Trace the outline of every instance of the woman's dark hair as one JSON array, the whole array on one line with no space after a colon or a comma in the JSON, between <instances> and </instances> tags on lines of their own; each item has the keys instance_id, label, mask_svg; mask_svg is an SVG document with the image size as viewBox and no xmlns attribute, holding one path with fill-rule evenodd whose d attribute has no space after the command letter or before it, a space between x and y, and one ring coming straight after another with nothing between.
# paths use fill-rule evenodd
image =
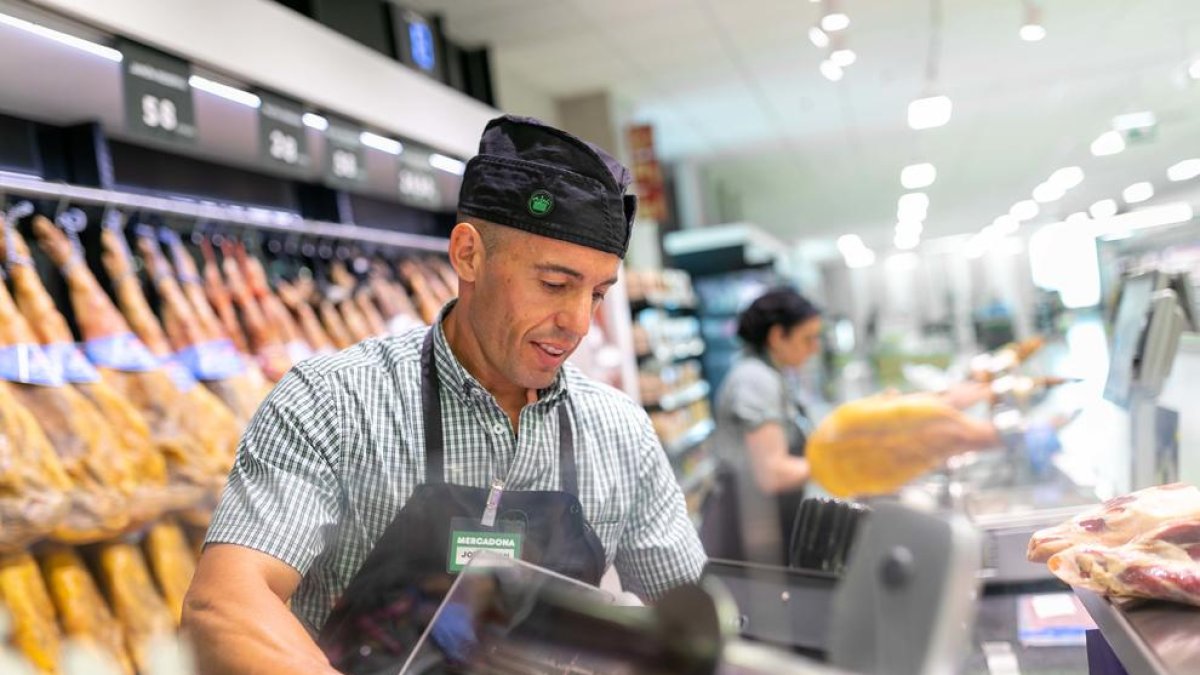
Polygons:
<instances>
[{"instance_id":1,"label":"woman's dark hair","mask_svg":"<svg viewBox=\"0 0 1200 675\"><path fill-rule=\"evenodd\" d=\"M772 327L779 325L787 331L800 324L820 315L820 311L812 302L791 288L782 287L769 290L755 300L739 315L737 335L747 346L757 351L765 350L768 335Z\"/></svg>"}]
</instances>

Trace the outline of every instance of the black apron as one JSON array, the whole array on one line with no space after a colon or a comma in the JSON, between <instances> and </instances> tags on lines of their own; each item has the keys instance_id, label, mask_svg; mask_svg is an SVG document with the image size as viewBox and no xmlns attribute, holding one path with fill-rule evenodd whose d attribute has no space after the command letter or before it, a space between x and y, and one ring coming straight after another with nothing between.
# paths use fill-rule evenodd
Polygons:
<instances>
[{"instance_id":1,"label":"black apron","mask_svg":"<svg viewBox=\"0 0 1200 675\"><path fill-rule=\"evenodd\" d=\"M426 445L426 483L418 485L393 521L389 524L331 612L317 640L334 667L345 673L394 673L400 669L453 582L456 572L451 572L452 536L459 543L462 528L469 525L473 533L520 532L519 558L595 586L601 580L606 558L602 543L584 517L578 494L573 437L567 400L558 404L561 491L501 491L444 483L445 456L439 383L433 347L434 325L425 338L421 353L422 403ZM490 527L481 524L491 495L495 524Z\"/></svg>"},{"instance_id":2,"label":"black apron","mask_svg":"<svg viewBox=\"0 0 1200 675\"><path fill-rule=\"evenodd\" d=\"M772 499L778 525L777 544L768 546L747 544L747 528L755 525L746 521L752 512L762 512L752 504L747 504L746 499L760 499L760 492L752 477L747 473L722 460L718 466L713 484L701 507L701 523L699 535L707 555L711 558L785 565L789 564L792 537L797 514L805 493L804 488L777 494ZM797 401L790 401L786 386L784 392L784 405L785 419L781 421L788 439L788 455L795 457L804 457L807 441L808 419L806 409ZM797 406L799 418L788 418L790 403ZM772 560L764 559L766 550L778 552L771 555Z\"/></svg>"}]
</instances>

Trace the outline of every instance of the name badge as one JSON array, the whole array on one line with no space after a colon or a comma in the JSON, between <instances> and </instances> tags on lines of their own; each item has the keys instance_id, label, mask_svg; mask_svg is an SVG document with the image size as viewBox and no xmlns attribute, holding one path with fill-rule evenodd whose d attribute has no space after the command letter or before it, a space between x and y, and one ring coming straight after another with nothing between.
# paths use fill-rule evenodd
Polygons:
<instances>
[{"instance_id":1,"label":"name badge","mask_svg":"<svg viewBox=\"0 0 1200 675\"><path fill-rule=\"evenodd\" d=\"M523 534L518 523L500 522L496 528L489 529L481 526L477 519L456 518L452 521L447 570L452 573L458 573L468 565L474 556L481 552L486 552L511 559L520 559L522 550Z\"/></svg>"}]
</instances>

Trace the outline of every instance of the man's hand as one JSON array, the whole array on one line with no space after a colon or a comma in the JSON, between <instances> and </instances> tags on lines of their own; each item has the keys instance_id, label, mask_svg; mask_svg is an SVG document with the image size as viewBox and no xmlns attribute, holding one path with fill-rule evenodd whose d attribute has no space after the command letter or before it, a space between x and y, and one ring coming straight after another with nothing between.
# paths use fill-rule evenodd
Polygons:
<instances>
[{"instance_id":1,"label":"man's hand","mask_svg":"<svg viewBox=\"0 0 1200 675\"><path fill-rule=\"evenodd\" d=\"M314 673L321 675L337 675L325 656L285 604L301 581L301 575L290 566L271 556L249 548L230 544L214 544L207 547L200 559L183 607L182 628L194 648L197 659L197 671L200 675Z\"/></svg>"}]
</instances>

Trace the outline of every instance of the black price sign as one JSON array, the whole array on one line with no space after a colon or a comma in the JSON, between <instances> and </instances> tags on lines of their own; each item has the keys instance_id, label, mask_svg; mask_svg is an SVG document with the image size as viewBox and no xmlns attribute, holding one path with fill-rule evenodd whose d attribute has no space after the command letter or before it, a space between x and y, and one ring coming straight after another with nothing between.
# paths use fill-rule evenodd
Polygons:
<instances>
[{"instance_id":1,"label":"black price sign","mask_svg":"<svg viewBox=\"0 0 1200 675\"><path fill-rule=\"evenodd\" d=\"M409 205L426 208L440 208L442 200L437 178L428 162L428 155L407 149L398 161L398 188L401 201Z\"/></svg>"},{"instance_id":2,"label":"black price sign","mask_svg":"<svg viewBox=\"0 0 1200 675\"><path fill-rule=\"evenodd\" d=\"M194 142L197 134L192 88L189 83L191 72L190 65L183 60L133 42L122 40L119 46L123 57L123 79L127 129L138 135L159 140L188 143Z\"/></svg>"},{"instance_id":3,"label":"black price sign","mask_svg":"<svg viewBox=\"0 0 1200 675\"><path fill-rule=\"evenodd\" d=\"M262 103L259 109L259 139L260 155L267 164L299 169L309 166L310 160L307 147L305 127L303 121L304 109L299 103L263 92L259 92Z\"/></svg>"},{"instance_id":4,"label":"black price sign","mask_svg":"<svg viewBox=\"0 0 1200 675\"><path fill-rule=\"evenodd\" d=\"M362 130L350 123L330 117L326 135L326 179L336 184L358 184L366 179L366 171L364 154L360 135Z\"/></svg>"}]
</instances>

